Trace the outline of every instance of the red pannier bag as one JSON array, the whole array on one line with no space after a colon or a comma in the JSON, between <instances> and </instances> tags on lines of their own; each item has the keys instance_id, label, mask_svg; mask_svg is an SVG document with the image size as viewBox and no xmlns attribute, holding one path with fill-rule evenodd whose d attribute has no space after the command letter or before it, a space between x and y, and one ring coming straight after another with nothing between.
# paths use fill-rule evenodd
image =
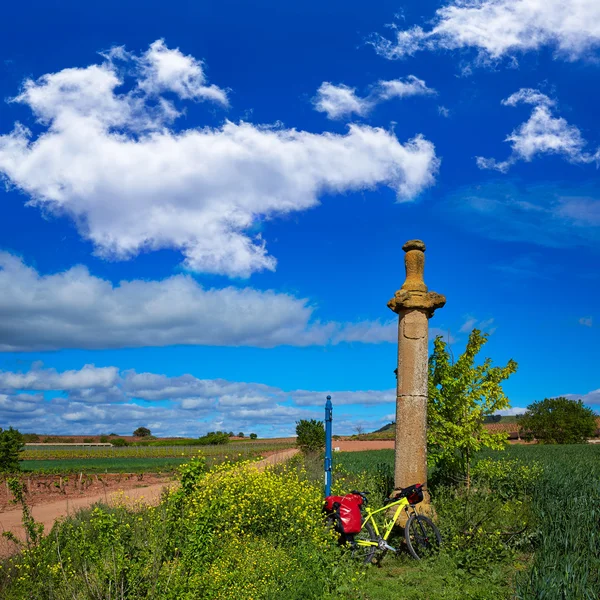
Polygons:
<instances>
[{"instance_id":1,"label":"red pannier bag","mask_svg":"<svg viewBox=\"0 0 600 600\"><path fill-rule=\"evenodd\" d=\"M357 494L348 494L344 496L329 496L325 498L324 512L336 516L336 528L340 533L347 534L354 534L360 532L362 521L361 509L360 508L363 503L363 498Z\"/></svg>"}]
</instances>

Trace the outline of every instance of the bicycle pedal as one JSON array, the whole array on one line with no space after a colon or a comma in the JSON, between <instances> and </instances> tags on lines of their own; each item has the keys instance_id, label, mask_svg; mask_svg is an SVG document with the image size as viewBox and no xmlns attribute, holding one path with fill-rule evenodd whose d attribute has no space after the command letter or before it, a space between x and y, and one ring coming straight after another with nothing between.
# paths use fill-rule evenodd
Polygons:
<instances>
[{"instance_id":1,"label":"bicycle pedal","mask_svg":"<svg viewBox=\"0 0 600 600\"><path fill-rule=\"evenodd\" d=\"M382 550L386 550L394 552L397 552L397 550L386 542L382 540L380 543L380 547Z\"/></svg>"}]
</instances>

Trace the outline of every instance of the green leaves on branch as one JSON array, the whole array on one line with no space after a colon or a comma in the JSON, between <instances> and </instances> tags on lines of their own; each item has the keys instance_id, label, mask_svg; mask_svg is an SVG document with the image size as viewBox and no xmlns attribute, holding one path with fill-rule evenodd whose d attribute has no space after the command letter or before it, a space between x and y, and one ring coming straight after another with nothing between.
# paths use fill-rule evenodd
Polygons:
<instances>
[{"instance_id":1,"label":"green leaves on branch","mask_svg":"<svg viewBox=\"0 0 600 600\"><path fill-rule=\"evenodd\" d=\"M586 443L588 438L592 437L595 433L597 428L596 417L593 411L585 406L581 400L573 400L561 397L535 402L528 407L527 411L521 418L519 422L522 437L531 440L536 439L539 443L552 444L569 444Z\"/></svg>"},{"instance_id":2,"label":"green leaves on branch","mask_svg":"<svg viewBox=\"0 0 600 600\"><path fill-rule=\"evenodd\" d=\"M19 456L24 449L24 437L19 431L11 427L5 431L0 428L0 472L5 473L14 473L20 471Z\"/></svg>"},{"instance_id":3,"label":"green leaves on branch","mask_svg":"<svg viewBox=\"0 0 600 600\"><path fill-rule=\"evenodd\" d=\"M501 383L517 370L517 363L511 359L505 367L493 367L491 359L487 358L479 365L475 364L476 358L488 338L488 334L475 329L470 334L466 349L456 362L452 362L447 344L439 335L434 342L434 350L429 360L428 439L428 460L431 466L439 468L447 478L463 479L468 485L470 481L470 464L473 454L484 448L501 449L506 442L506 433L490 433L484 426L484 418L510 406L509 400L503 392Z\"/></svg>"},{"instance_id":4,"label":"green leaves on branch","mask_svg":"<svg viewBox=\"0 0 600 600\"><path fill-rule=\"evenodd\" d=\"M296 423L296 433L297 437L296 444L304 453L317 452L322 450L325 446L325 431L323 422L313 419L309 420L301 420Z\"/></svg>"}]
</instances>

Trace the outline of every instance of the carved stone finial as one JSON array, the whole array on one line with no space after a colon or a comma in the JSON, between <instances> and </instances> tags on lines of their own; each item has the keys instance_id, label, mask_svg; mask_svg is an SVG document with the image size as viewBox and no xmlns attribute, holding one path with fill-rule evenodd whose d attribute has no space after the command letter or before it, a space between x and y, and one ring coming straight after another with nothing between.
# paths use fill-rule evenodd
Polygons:
<instances>
[{"instance_id":1,"label":"carved stone finial","mask_svg":"<svg viewBox=\"0 0 600 600\"><path fill-rule=\"evenodd\" d=\"M405 252L405 260L406 278L401 288L388 303L388 307L396 313L408 309L423 309L430 318L436 309L443 307L446 301L444 296L435 292L429 292L424 280L424 270L425 260L424 253L426 248L424 243L420 240L409 240L402 247Z\"/></svg>"},{"instance_id":2,"label":"carved stone finial","mask_svg":"<svg viewBox=\"0 0 600 600\"><path fill-rule=\"evenodd\" d=\"M424 268L425 260L424 256L425 248L425 244L420 240L410 240L404 244L402 248L406 252L405 257L405 261L406 279L401 289L409 291L414 291L427 293L428 289L424 281Z\"/></svg>"}]
</instances>

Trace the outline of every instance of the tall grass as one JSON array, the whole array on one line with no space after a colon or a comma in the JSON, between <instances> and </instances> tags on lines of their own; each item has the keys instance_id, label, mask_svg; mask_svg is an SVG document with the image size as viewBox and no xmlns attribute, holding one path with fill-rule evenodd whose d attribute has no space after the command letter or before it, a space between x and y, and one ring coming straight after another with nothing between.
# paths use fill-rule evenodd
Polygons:
<instances>
[{"instance_id":1,"label":"tall grass","mask_svg":"<svg viewBox=\"0 0 600 600\"><path fill-rule=\"evenodd\" d=\"M539 463L543 468L543 473L535 485L530 502L528 535L534 551L528 560L526 569L515 576L515 597L521 600L555 599L568 600L590 600L600 598L600 445L564 446L530 445L514 445L501 452L486 451L478 455L475 460L490 458L518 459L525 464ZM383 463L393 467L393 450L341 453L334 456L335 463L350 472L370 471Z\"/></svg>"}]
</instances>

